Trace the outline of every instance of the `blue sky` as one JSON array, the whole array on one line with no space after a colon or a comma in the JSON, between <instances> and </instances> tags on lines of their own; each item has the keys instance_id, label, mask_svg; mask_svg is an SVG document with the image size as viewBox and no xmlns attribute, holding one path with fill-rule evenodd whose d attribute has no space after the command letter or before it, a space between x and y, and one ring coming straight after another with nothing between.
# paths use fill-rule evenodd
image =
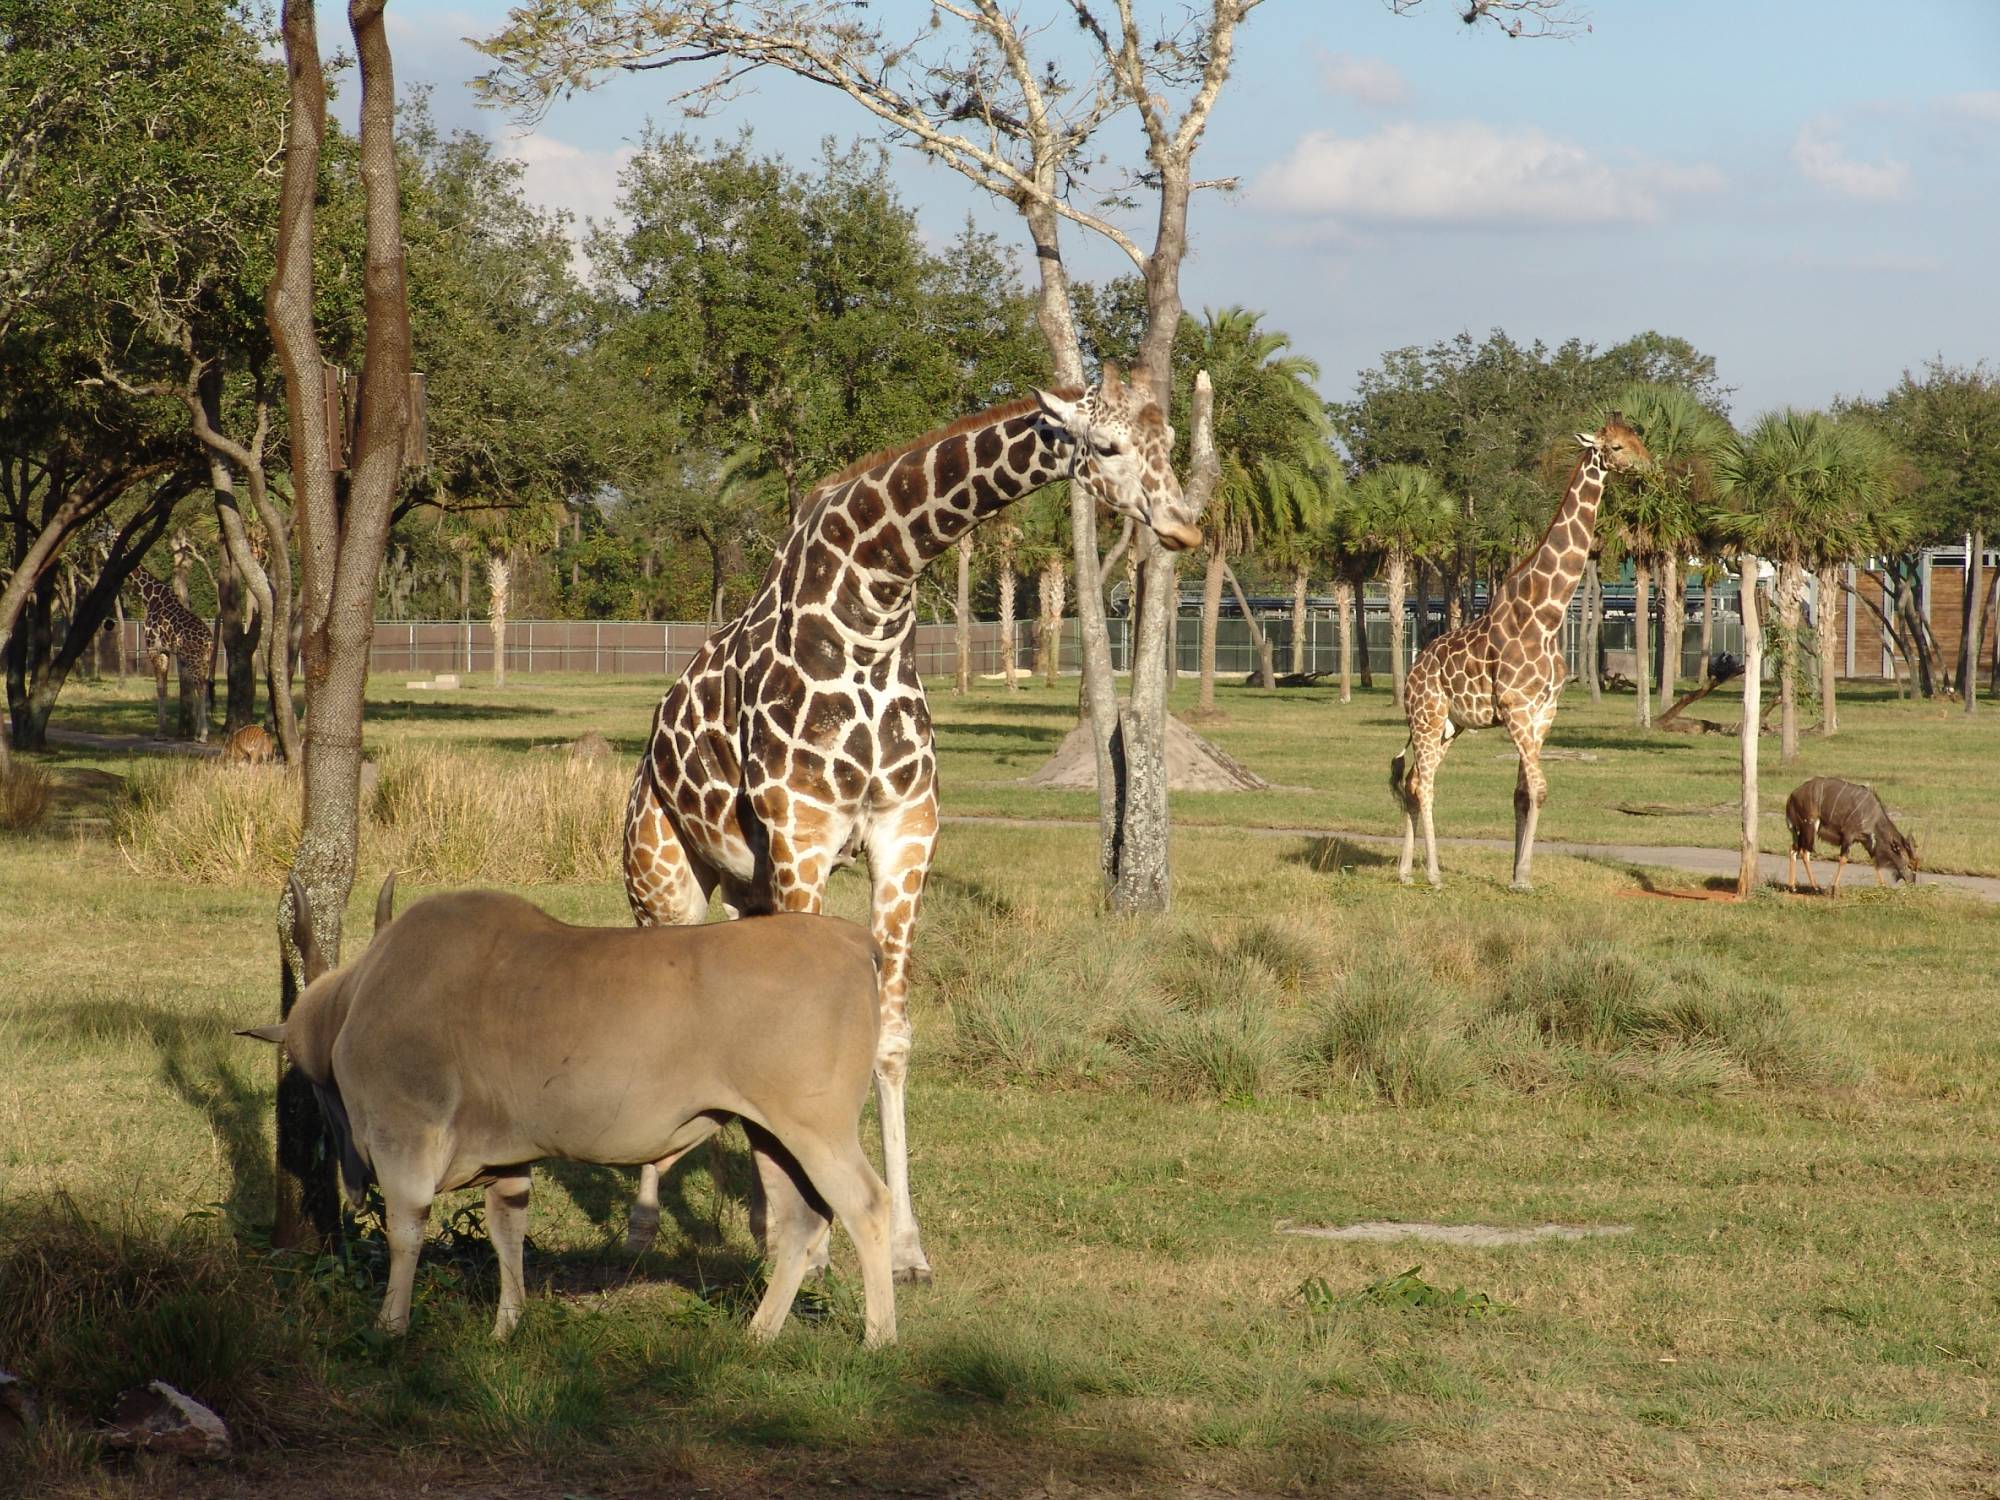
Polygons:
<instances>
[{"instance_id":1,"label":"blue sky","mask_svg":"<svg viewBox=\"0 0 2000 1500\"><path fill-rule=\"evenodd\" d=\"M1322 391L1337 399L1385 349L1499 327L1522 339L1613 341L1649 326L1684 336L1717 357L1739 422L1771 407L1879 391L1934 353L1962 363L2000 355L2000 307L1993 271L2000 230L2000 0L1580 0L1590 31L1559 41L1515 41L1458 23L1448 0L1399 18L1380 0L1266 0L1241 29L1236 66L1198 156L1198 175L1241 179L1238 193L1199 195L1191 213L1186 304L1254 307L1323 367ZM647 123L684 128L666 101L669 74L628 75L554 107L531 136L474 103L464 85L483 62L460 38L492 34L507 18L499 0L395 0L388 9L400 86L428 82L439 120L495 137L528 162L528 191L545 203L600 217L612 210L618 166ZM826 137L864 134L868 119L840 96L775 78L692 131L715 136L751 126L761 146L803 159ZM935 240L948 239L967 214L1019 244L1018 219L947 172L899 151L891 171ZM1127 267L1119 254L1072 231L1066 249L1076 275L1109 275ZM1122 120L1102 140L1136 158L1136 125ZM925 12L911 0L887 0L874 13ZM1054 0L1021 0L1025 15L1055 14Z\"/></svg>"}]
</instances>

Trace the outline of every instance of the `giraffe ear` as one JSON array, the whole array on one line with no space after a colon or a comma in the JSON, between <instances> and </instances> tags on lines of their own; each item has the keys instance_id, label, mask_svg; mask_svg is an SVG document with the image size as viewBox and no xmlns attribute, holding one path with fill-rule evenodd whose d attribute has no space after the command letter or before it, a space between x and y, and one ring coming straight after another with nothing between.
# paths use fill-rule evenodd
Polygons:
<instances>
[{"instance_id":1,"label":"giraffe ear","mask_svg":"<svg viewBox=\"0 0 2000 1500\"><path fill-rule=\"evenodd\" d=\"M1042 410L1064 429L1073 433L1079 431L1083 424L1080 402L1068 399L1054 392L1036 389L1034 394Z\"/></svg>"},{"instance_id":2,"label":"giraffe ear","mask_svg":"<svg viewBox=\"0 0 2000 1500\"><path fill-rule=\"evenodd\" d=\"M1595 434L1585 433L1577 433L1577 440L1582 448L1593 450L1600 446L1598 439Z\"/></svg>"},{"instance_id":3,"label":"giraffe ear","mask_svg":"<svg viewBox=\"0 0 2000 1500\"><path fill-rule=\"evenodd\" d=\"M1102 391L1107 398L1116 398L1122 391L1121 373L1118 366L1114 363L1108 361L1103 364L1100 383Z\"/></svg>"}]
</instances>

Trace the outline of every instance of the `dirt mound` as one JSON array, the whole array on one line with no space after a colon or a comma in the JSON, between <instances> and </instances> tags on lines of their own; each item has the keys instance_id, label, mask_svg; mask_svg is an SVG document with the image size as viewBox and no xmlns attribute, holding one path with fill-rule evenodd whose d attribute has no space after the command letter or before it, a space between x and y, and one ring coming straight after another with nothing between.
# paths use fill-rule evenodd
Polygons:
<instances>
[{"instance_id":1,"label":"dirt mound","mask_svg":"<svg viewBox=\"0 0 2000 1500\"><path fill-rule=\"evenodd\" d=\"M1170 716L1167 720L1166 765L1170 791L1242 791L1267 789L1268 782L1196 734L1181 721ZM1085 720L1072 730L1052 757L1026 780L1036 786L1093 790L1096 786L1095 746L1090 724Z\"/></svg>"}]
</instances>

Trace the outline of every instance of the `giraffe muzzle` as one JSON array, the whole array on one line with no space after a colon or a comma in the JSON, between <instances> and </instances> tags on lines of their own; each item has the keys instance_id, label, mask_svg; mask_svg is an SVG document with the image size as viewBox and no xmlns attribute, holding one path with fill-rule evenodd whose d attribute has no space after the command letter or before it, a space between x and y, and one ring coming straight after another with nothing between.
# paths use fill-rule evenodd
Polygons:
<instances>
[{"instance_id":1,"label":"giraffe muzzle","mask_svg":"<svg viewBox=\"0 0 2000 1500\"><path fill-rule=\"evenodd\" d=\"M1181 522L1169 521L1154 521L1152 527L1162 544L1170 551L1179 552L1196 548L1202 544L1202 534L1198 527Z\"/></svg>"}]
</instances>

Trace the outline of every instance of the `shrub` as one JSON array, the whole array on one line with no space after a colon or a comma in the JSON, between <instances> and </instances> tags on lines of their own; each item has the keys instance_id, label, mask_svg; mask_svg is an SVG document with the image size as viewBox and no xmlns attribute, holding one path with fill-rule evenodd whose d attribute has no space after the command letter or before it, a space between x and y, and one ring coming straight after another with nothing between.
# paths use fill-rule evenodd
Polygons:
<instances>
[{"instance_id":1,"label":"shrub","mask_svg":"<svg viewBox=\"0 0 2000 1500\"><path fill-rule=\"evenodd\" d=\"M1455 994L1413 974L1407 966L1383 958L1347 975L1330 999L1316 1007L1301 1049L1308 1063L1377 1097L1399 1105L1426 1103L1464 1093L1476 1084L1475 1070L1465 1042L1460 1002Z\"/></svg>"},{"instance_id":2,"label":"shrub","mask_svg":"<svg viewBox=\"0 0 2000 1500\"><path fill-rule=\"evenodd\" d=\"M176 760L140 764L127 776L124 801L113 809L113 832L128 862L140 873L204 883L275 883L282 880L297 846L301 827L300 781L296 773L280 767L226 769L202 761Z\"/></svg>"}]
</instances>

